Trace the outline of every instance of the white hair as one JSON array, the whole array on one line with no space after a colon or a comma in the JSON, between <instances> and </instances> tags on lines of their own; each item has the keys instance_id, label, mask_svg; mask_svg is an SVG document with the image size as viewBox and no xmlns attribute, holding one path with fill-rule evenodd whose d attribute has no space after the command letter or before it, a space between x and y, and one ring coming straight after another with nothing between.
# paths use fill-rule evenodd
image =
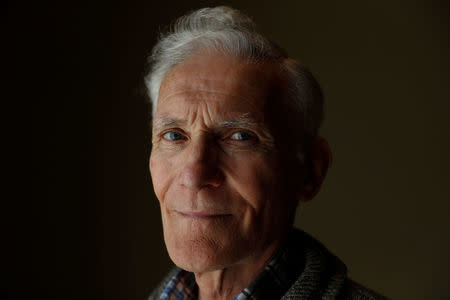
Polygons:
<instances>
[{"instance_id":1,"label":"white hair","mask_svg":"<svg viewBox=\"0 0 450 300\"><path fill-rule=\"evenodd\" d=\"M145 80L149 96L152 102L152 115L156 110L159 90L166 73L175 66L194 54L203 50L221 50L224 54L243 59L249 62L259 63L274 62L280 65L281 72L286 80L287 86L286 94L289 106L293 108L292 112L298 115L294 117L299 123L300 128L309 137L316 136L323 118L323 99L321 90L317 82L309 71L298 62L288 57L286 51L256 31L255 24L248 16L237 10L224 6L199 9L177 19L168 33L162 34L158 42L155 46L149 59L151 69Z\"/></svg>"}]
</instances>

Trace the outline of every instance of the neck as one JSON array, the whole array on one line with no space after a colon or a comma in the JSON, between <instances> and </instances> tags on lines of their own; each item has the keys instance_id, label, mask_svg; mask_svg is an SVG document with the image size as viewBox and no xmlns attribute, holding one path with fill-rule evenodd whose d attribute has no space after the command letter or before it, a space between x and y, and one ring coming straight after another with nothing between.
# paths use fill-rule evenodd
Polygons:
<instances>
[{"instance_id":1,"label":"neck","mask_svg":"<svg viewBox=\"0 0 450 300\"><path fill-rule=\"evenodd\" d=\"M265 267L273 257L280 246L281 242L276 242L265 249L263 253L256 258L253 258L240 263L235 264L222 269L206 272L195 273L196 282L199 288L198 299L201 300L231 299L237 295L253 281L257 275L263 271Z\"/></svg>"}]
</instances>

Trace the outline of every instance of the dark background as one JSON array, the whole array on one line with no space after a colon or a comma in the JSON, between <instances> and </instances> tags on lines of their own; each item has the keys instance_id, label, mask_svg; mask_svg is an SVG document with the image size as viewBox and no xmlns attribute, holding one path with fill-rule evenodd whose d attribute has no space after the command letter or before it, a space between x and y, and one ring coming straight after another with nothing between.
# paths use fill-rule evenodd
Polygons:
<instances>
[{"instance_id":1,"label":"dark background","mask_svg":"<svg viewBox=\"0 0 450 300\"><path fill-rule=\"evenodd\" d=\"M326 98L326 119L322 133L329 141L334 152L334 162L322 191L314 201L299 208L295 225L314 235L346 262L354 279L394 299L448 299L450 295L450 251L449 20L449 1L229 1L66 1L1 1L2 66L4 104L13 104L17 115L3 109L11 144L17 159L4 158L15 167L6 176L18 180L11 197L2 200L10 205L2 213L6 253L1 267L5 276L0 285L2 299L144 299L170 266L163 243L158 205L154 197L147 168L149 149L148 118L142 79L146 70L146 58L155 42L159 30L176 17L194 8L224 4L242 9L254 18L262 31L285 47L291 55L309 66L323 87Z\"/></svg>"}]
</instances>

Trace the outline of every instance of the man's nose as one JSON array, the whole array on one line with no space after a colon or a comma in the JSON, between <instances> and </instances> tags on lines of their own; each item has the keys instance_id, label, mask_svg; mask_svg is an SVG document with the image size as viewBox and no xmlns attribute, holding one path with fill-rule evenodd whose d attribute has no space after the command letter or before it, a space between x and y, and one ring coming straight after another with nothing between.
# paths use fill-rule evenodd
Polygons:
<instances>
[{"instance_id":1,"label":"man's nose","mask_svg":"<svg viewBox=\"0 0 450 300\"><path fill-rule=\"evenodd\" d=\"M222 185L224 180L224 176L219 167L219 151L218 146L212 141L205 138L201 138L192 141L188 147L186 155L186 160L182 169L179 175L179 181L181 185L194 191L197 191L203 188L216 188Z\"/></svg>"}]
</instances>

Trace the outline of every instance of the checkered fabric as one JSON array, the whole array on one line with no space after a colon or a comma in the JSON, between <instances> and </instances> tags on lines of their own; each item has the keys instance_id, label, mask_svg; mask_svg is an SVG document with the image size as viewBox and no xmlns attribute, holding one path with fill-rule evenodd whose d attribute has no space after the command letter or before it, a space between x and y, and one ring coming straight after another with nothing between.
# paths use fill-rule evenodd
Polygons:
<instances>
[{"instance_id":1,"label":"checkered fabric","mask_svg":"<svg viewBox=\"0 0 450 300\"><path fill-rule=\"evenodd\" d=\"M198 287L196 283L194 274L180 269L171 279L166 286L163 291L160 297L160 300L193 300L197 299Z\"/></svg>"}]
</instances>

